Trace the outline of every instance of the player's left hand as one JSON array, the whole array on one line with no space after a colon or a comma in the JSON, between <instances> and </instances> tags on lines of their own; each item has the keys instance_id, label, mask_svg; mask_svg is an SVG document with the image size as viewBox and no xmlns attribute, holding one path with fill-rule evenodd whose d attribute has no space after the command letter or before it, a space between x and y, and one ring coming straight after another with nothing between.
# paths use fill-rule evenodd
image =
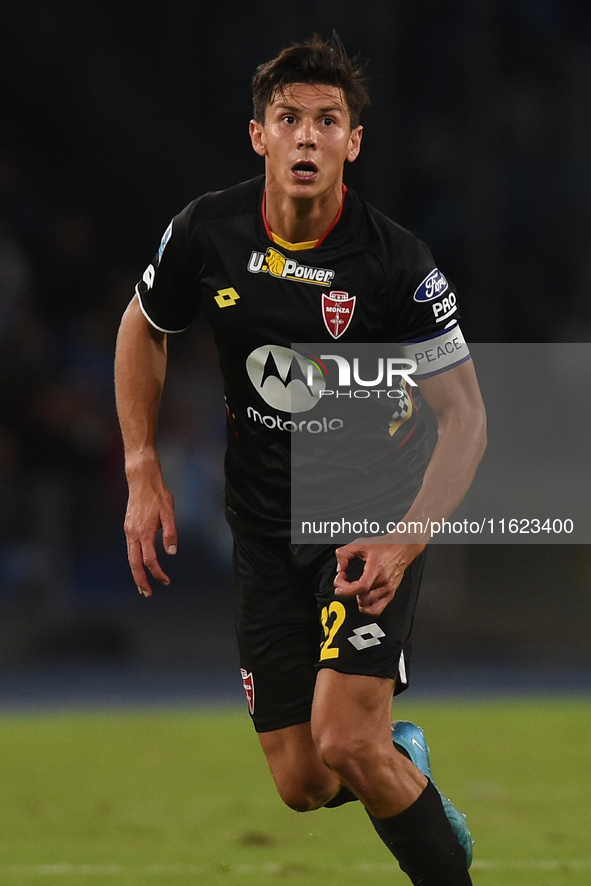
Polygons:
<instances>
[{"instance_id":1,"label":"player's left hand","mask_svg":"<svg viewBox=\"0 0 591 886\"><path fill-rule=\"evenodd\" d=\"M400 543L384 544L383 539L365 539L361 538L336 550L337 572L334 582L336 596L357 597L359 612L378 617L393 598L407 567L425 548L425 544L410 544ZM359 579L351 581L347 580L347 568L354 557L362 560L364 565L363 572Z\"/></svg>"}]
</instances>

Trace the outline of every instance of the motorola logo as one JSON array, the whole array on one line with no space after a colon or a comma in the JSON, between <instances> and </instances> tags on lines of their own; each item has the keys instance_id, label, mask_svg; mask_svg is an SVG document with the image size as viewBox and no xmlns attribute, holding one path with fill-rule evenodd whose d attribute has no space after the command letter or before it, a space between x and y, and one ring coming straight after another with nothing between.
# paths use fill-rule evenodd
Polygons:
<instances>
[{"instance_id":1,"label":"motorola logo","mask_svg":"<svg viewBox=\"0 0 591 886\"><path fill-rule=\"evenodd\" d=\"M246 361L246 369L251 382L264 401L274 409L289 413L306 412L315 406L326 386L322 373L314 363L292 349L276 345L264 345L251 352Z\"/></svg>"}]
</instances>

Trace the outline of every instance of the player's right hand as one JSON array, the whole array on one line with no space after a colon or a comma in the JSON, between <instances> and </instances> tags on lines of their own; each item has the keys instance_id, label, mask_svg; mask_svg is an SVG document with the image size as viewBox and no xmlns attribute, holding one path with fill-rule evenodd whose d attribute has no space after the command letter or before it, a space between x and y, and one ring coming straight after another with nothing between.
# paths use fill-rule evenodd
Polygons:
<instances>
[{"instance_id":1,"label":"player's right hand","mask_svg":"<svg viewBox=\"0 0 591 886\"><path fill-rule=\"evenodd\" d=\"M129 497L124 526L127 543L128 559L133 577L140 594L149 597L153 594L147 575L146 568L154 579L167 586L171 580L161 567L157 557L155 544L157 532L162 529L163 546L166 553L172 555L176 554L178 542L175 524L173 496L164 484L159 468L157 471L142 472L137 476L129 478Z\"/></svg>"}]
</instances>

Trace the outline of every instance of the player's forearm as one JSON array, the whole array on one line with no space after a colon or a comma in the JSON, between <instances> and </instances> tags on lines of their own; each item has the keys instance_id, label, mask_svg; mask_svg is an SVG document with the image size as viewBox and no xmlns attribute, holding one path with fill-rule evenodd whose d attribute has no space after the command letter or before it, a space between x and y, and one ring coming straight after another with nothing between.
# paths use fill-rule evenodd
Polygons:
<instances>
[{"instance_id":1,"label":"player's forearm","mask_svg":"<svg viewBox=\"0 0 591 886\"><path fill-rule=\"evenodd\" d=\"M150 462L157 462L156 447L156 438L160 401L166 373L167 354L166 349L166 336L153 328L142 314L138 301L134 298L123 316L118 334L115 363L115 383L117 408L124 445L127 475Z\"/></svg>"},{"instance_id":2,"label":"player's forearm","mask_svg":"<svg viewBox=\"0 0 591 886\"><path fill-rule=\"evenodd\" d=\"M461 412L449 415L440 430L438 442L426 471L421 489L411 507L404 518L405 522L416 521L426 525L428 521L437 521L449 517L465 496L473 480L475 473L486 447L486 417L483 407L465 412Z\"/></svg>"},{"instance_id":3,"label":"player's forearm","mask_svg":"<svg viewBox=\"0 0 591 886\"><path fill-rule=\"evenodd\" d=\"M430 539L432 522L437 522L450 515L468 490L486 445L486 416L478 388L470 385L451 402L440 389L430 405L436 405L439 438L424 477L422 486L410 509L400 522L404 524L404 530L368 539L360 539L336 551L338 567L334 585L337 596L357 596L359 611L374 616L379 616L392 599L407 567L423 551ZM365 561L363 573L360 580L349 582L346 576L347 565L354 556Z\"/></svg>"},{"instance_id":4,"label":"player's forearm","mask_svg":"<svg viewBox=\"0 0 591 886\"><path fill-rule=\"evenodd\" d=\"M438 425L438 441L424 476L421 488L411 507L403 519L405 523L421 524L425 530L423 543L430 537L427 528L432 520L437 522L450 516L468 491L486 446L486 414L473 366L470 360L440 376L422 381L420 385L421 393L436 414Z\"/></svg>"}]
</instances>

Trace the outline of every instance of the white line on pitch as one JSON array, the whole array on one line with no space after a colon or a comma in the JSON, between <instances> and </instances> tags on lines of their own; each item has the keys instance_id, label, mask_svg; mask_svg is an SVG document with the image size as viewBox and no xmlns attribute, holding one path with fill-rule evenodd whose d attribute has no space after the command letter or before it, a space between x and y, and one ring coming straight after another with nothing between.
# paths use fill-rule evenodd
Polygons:
<instances>
[{"instance_id":1,"label":"white line on pitch","mask_svg":"<svg viewBox=\"0 0 591 886\"><path fill-rule=\"evenodd\" d=\"M397 863L358 863L348 867L320 865L301 866L297 862L259 864L239 863L218 866L197 864L148 864L144 865L55 863L39 864L0 864L0 872L8 874L47 877L68 875L87 876L98 876L119 875L125 873L140 873L148 876L167 875L194 875L222 871L241 875L248 874L269 874L294 873L314 870L340 872L354 872L362 874L385 874L400 873ZM500 861L475 859L471 869L485 871L557 871L574 872L591 870L591 860L530 860Z\"/></svg>"}]
</instances>

